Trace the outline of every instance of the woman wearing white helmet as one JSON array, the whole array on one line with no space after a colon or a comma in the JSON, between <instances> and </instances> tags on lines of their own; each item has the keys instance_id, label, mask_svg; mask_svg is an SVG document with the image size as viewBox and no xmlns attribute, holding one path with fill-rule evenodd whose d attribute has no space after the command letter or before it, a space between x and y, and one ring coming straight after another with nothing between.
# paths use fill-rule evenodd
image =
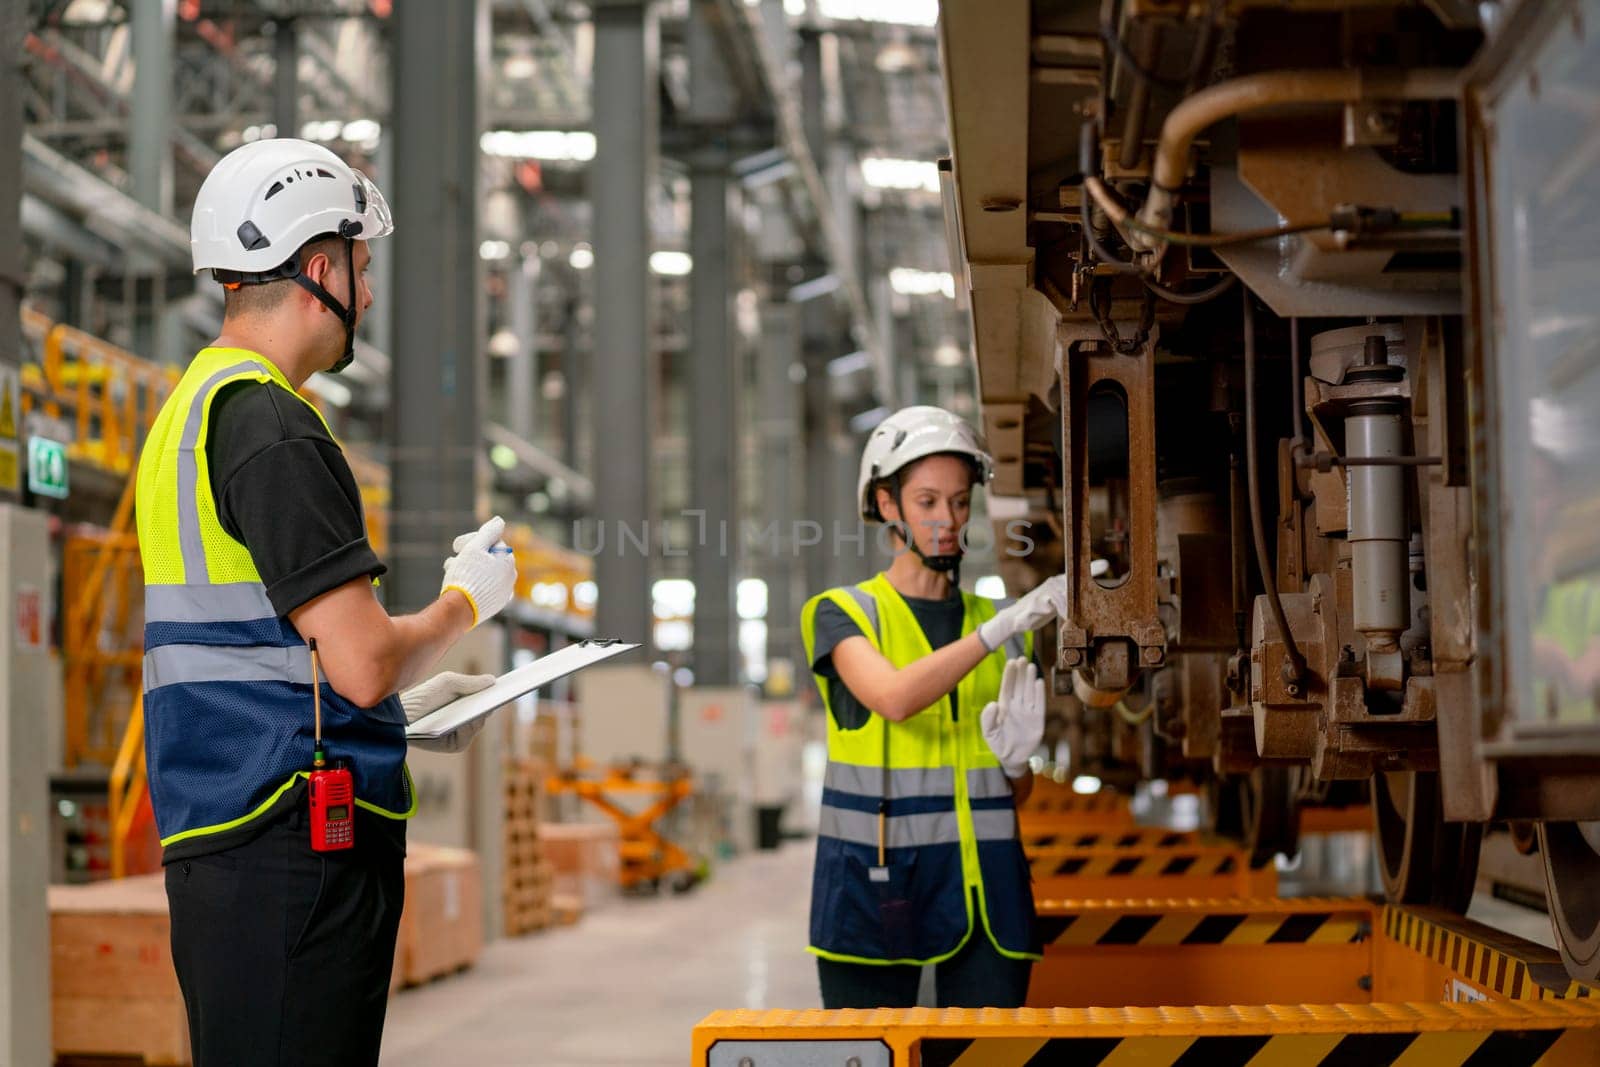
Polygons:
<instances>
[{"instance_id":1,"label":"woman wearing white helmet","mask_svg":"<svg viewBox=\"0 0 1600 1067\"><path fill-rule=\"evenodd\" d=\"M469 537L446 563L440 597L415 615L392 619L373 594L373 580L386 569L368 542L359 490L344 454L317 410L296 392L312 374L348 365L357 323L372 299L362 274L370 258L367 242L392 230L387 204L373 184L318 144L284 138L248 144L223 158L199 190L191 226L195 271L210 270L228 290L221 335L195 356L153 423L139 462L136 515L146 588L143 696L149 789L165 863L174 962L187 1009L195 1065L377 1064L403 891L404 823L416 806L405 764L407 721L493 679L445 674L421 681L450 644L509 602L517 573L512 558L491 551L504 524L497 518ZM320 807L307 776L314 768L350 778L322 788L341 790Z\"/></svg>"},{"instance_id":2,"label":"woman wearing white helmet","mask_svg":"<svg viewBox=\"0 0 1600 1067\"><path fill-rule=\"evenodd\" d=\"M1015 806L1032 785L1028 759L1042 740L1044 685L1032 660L1032 632L1064 611L1065 579L1058 576L1006 607L959 590L957 578L973 489L991 476L992 459L967 422L937 407L916 406L891 414L871 434L862 458L857 497L864 520L890 523L898 550L890 569L858 585L831 589L809 600L802 612L802 635L826 710L829 748L811 911L811 951L817 955L824 1007L914 1007L922 965L933 964L939 1006L1021 1006L1038 949L1027 865L1017 837Z\"/></svg>"}]
</instances>

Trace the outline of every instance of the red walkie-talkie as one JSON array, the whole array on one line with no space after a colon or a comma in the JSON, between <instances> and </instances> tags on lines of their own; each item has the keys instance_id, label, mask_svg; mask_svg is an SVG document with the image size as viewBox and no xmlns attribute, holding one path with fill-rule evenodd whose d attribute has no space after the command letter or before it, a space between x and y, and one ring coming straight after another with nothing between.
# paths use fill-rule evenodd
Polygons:
<instances>
[{"instance_id":1,"label":"red walkie-talkie","mask_svg":"<svg viewBox=\"0 0 1600 1067\"><path fill-rule=\"evenodd\" d=\"M313 769L309 775L309 791L311 842L313 850L321 852L353 848L354 843L354 817L355 809L353 779L350 769L343 767L328 767L326 756L321 744L320 682L316 641L311 638L309 645L311 655L315 732Z\"/></svg>"}]
</instances>

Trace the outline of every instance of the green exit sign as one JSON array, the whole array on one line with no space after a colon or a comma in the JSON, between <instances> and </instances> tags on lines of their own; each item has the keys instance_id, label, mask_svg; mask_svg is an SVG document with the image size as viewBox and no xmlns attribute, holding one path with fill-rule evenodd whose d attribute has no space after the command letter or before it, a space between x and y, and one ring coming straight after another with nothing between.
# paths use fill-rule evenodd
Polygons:
<instances>
[{"instance_id":1,"label":"green exit sign","mask_svg":"<svg viewBox=\"0 0 1600 1067\"><path fill-rule=\"evenodd\" d=\"M34 494L61 498L69 496L66 445L50 439L36 436L29 438L28 461L28 480L30 489Z\"/></svg>"}]
</instances>

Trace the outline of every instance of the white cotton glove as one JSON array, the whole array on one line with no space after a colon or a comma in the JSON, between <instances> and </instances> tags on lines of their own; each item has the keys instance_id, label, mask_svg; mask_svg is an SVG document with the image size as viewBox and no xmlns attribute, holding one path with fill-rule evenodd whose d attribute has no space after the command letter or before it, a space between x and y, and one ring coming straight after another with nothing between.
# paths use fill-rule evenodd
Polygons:
<instances>
[{"instance_id":1,"label":"white cotton glove","mask_svg":"<svg viewBox=\"0 0 1600 1067\"><path fill-rule=\"evenodd\" d=\"M460 697L481 691L494 683L495 675L469 675L456 672L442 672L399 694L407 723L411 724ZM413 739L408 743L420 749L450 753L464 750L482 729L490 716L482 716L437 739Z\"/></svg>"},{"instance_id":2,"label":"white cotton glove","mask_svg":"<svg viewBox=\"0 0 1600 1067\"><path fill-rule=\"evenodd\" d=\"M1012 779L1022 778L1030 771L1029 760L1042 742L1045 712L1044 682L1034 663L1029 659L1018 657L1009 660L1005 667L998 700L987 704L981 715L981 728L990 749L1000 761L1005 774Z\"/></svg>"},{"instance_id":3,"label":"white cotton glove","mask_svg":"<svg viewBox=\"0 0 1600 1067\"><path fill-rule=\"evenodd\" d=\"M511 601L517 577L515 558L500 540L505 527L504 519L496 516L484 524L478 531L457 537L452 547L456 554L445 562L441 596L445 590L455 589L467 598L473 610L475 626L498 614Z\"/></svg>"},{"instance_id":4,"label":"white cotton glove","mask_svg":"<svg viewBox=\"0 0 1600 1067\"><path fill-rule=\"evenodd\" d=\"M1018 634L1032 631L1064 615L1066 607L1066 575L1055 575L1013 603L999 610L994 617L980 626L978 632L981 641L991 653Z\"/></svg>"}]
</instances>

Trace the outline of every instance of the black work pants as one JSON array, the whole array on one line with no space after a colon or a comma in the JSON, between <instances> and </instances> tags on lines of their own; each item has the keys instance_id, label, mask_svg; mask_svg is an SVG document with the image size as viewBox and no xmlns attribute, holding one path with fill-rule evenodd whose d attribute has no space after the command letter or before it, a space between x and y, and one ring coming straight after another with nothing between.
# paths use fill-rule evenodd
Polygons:
<instances>
[{"instance_id":1,"label":"black work pants","mask_svg":"<svg viewBox=\"0 0 1600 1067\"><path fill-rule=\"evenodd\" d=\"M1013 959L999 954L980 925L955 956L934 966L937 1007L990 1008L1016 1008L1024 1005L1033 961ZM879 965L844 963L818 958L819 976L824 1008L908 1008L916 1006L922 967L915 965Z\"/></svg>"},{"instance_id":2,"label":"black work pants","mask_svg":"<svg viewBox=\"0 0 1600 1067\"><path fill-rule=\"evenodd\" d=\"M277 817L258 837L225 851L174 861L165 867L173 957L187 1011L195 1067L359 1067L377 1064L404 890L403 834L358 818L356 849L326 853L312 851L304 803Z\"/></svg>"}]
</instances>

